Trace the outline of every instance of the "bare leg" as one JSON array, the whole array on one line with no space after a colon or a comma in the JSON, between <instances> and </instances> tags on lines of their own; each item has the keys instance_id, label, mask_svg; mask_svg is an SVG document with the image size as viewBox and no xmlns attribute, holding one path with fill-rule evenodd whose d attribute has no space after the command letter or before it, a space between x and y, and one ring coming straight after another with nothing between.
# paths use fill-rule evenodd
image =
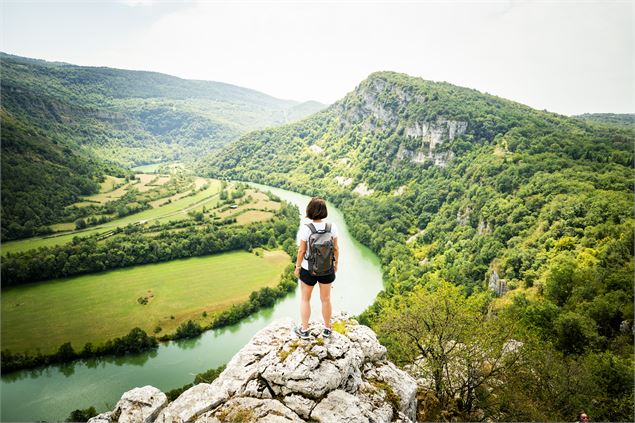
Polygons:
<instances>
[{"instance_id":1,"label":"bare leg","mask_svg":"<svg viewBox=\"0 0 635 423\"><path fill-rule=\"evenodd\" d=\"M325 327L331 329L331 316L332 312L331 299L331 294L332 284L323 284L319 283L320 291L320 297L322 305L322 314L324 321Z\"/></svg>"},{"instance_id":2,"label":"bare leg","mask_svg":"<svg viewBox=\"0 0 635 423\"><path fill-rule=\"evenodd\" d=\"M310 300L311 296L314 286L308 285L300 280L301 290L300 309L300 313L302 329L304 330L308 329L308 325L311 311Z\"/></svg>"}]
</instances>

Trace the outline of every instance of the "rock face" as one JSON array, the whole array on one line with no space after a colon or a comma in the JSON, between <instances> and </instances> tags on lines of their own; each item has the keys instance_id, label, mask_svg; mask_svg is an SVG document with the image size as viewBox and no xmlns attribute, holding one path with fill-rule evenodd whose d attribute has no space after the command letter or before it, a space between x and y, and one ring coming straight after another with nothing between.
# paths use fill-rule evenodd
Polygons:
<instances>
[{"instance_id":1,"label":"rock face","mask_svg":"<svg viewBox=\"0 0 635 423\"><path fill-rule=\"evenodd\" d=\"M311 421L335 423L342 422L413 422L416 414L416 381L386 359L386 350L377 340L373 330L341 315L335 321L331 339L321 337L321 325L311 324L312 340L300 340L293 332L293 322L289 320L275 322L256 334L248 344L235 355L221 375L211 384L198 384L183 393L172 403L161 400L163 394L151 387L139 388L124 394L116 409L91 419L90 423L119 421L196 422L294 422ZM120 405L125 398L127 406Z\"/></svg>"}]
</instances>

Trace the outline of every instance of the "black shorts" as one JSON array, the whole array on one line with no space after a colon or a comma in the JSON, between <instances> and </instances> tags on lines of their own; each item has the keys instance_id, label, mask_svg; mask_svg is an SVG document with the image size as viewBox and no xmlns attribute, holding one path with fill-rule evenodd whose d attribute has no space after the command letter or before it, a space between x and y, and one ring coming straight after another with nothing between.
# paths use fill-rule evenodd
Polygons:
<instances>
[{"instance_id":1,"label":"black shorts","mask_svg":"<svg viewBox=\"0 0 635 423\"><path fill-rule=\"evenodd\" d=\"M330 274L321 276L315 276L311 275L309 271L301 267L300 272L300 280L310 286L314 286L318 282L322 284L328 284L332 283L335 279L335 273Z\"/></svg>"}]
</instances>

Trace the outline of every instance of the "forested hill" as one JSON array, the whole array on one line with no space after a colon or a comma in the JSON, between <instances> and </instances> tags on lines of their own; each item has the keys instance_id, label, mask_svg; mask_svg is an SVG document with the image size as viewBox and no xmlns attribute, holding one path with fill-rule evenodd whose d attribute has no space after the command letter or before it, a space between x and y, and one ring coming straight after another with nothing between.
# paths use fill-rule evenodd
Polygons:
<instances>
[{"instance_id":1,"label":"forested hill","mask_svg":"<svg viewBox=\"0 0 635 423\"><path fill-rule=\"evenodd\" d=\"M626 114L604 113L585 113L587 114L578 115L574 117L597 123L601 123L611 125L615 125L623 127L628 129L629 128L633 131L635 131L635 114Z\"/></svg>"},{"instance_id":2,"label":"forested hill","mask_svg":"<svg viewBox=\"0 0 635 423\"><path fill-rule=\"evenodd\" d=\"M289 114L298 119L325 107L317 102L300 103L295 101L281 100L253 90L219 82L187 80L155 72L133 71L99 67L86 67L29 59L0 53L2 68L2 106L4 110L34 126L62 134L103 158L125 165L138 165L160 160L178 160L195 158L250 130L287 123Z\"/></svg>"},{"instance_id":3,"label":"forested hill","mask_svg":"<svg viewBox=\"0 0 635 423\"><path fill-rule=\"evenodd\" d=\"M0 92L2 130L2 240L37 235L46 225L60 220L65 206L78 201L80 195L97 192L102 175L125 176L127 167L163 161L186 161L199 157L253 129L277 125L298 119L324 107L316 102L303 103L278 99L256 91L218 82L186 80L158 73L81 66L31 59L0 53L0 61L2 74Z\"/></svg>"},{"instance_id":4,"label":"forested hill","mask_svg":"<svg viewBox=\"0 0 635 423\"><path fill-rule=\"evenodd\" d=\"M628 421L633 417L633 290L633 129L535 110L520 104L470 89L382 71L372 75L340 101L303 121L277 128L252 132L203 161L199 167L206 175L256 181L313 195L322 194L341 208L353 235L380 255L389 288L361 318L377 331L394 361L406 365L422 353L438 369L428 374L432 383L428 404L436 404L421 419L570 420L583 408L597 420ZM445 380L446 364L434 357L448 357L444 344L428 344L448 334L431 332L461 318L453 340L486 351L500 335L525 342L523 366L493 371L477 380ZM434 287L443 287L446 280L474 298L466 303L457 296L434 298ZM445 315L429 309L438 300L450 320L424 328L403 326ZM496 326L486 335L483 321ZM475 353L462 358L474 366ZM496 382L486 380L496 372ZM508 292L499 299L491 295Z\"/></svg>"}]
</instances>

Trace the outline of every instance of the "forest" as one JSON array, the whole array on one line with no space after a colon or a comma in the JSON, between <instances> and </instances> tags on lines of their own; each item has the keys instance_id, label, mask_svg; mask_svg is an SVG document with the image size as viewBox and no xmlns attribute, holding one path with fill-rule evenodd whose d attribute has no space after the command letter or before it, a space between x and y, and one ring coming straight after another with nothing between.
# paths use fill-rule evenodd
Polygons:
<instances>
[{"instance_id":1,"label":"forest","mask_svg":"<svg viewBox=\"0 0 635 423\"><path fill-rule=\"evenodd\" d=\"M192 161L254 129L282 124L306 116L323 107L320 103L281 100L253 90L217 82L186 80L154 72L130 71L99 67L85 67L25 58L1 53L2 67L0 117L2 121L2 210L1 233L3 242L47 233L46 226L67 215L66 207L78 201L80 197L98 192L99 184L104 174L120 177L132 176L131 167L169 161Z\"/></svg>"},{"instance_id":2,"label":"forest","mask_svg":"<svg viewBox=\"0 0 635 423\"><path fill-rule=\"evenodd\" d=\"M633 410L633 283L634 261L633 128L605 120L571 118L531 108L473 90L388 72L373 74L344 99L303 121L278 128L252 132L199 163L206 175L257 181L312 195L323 195L343 211L352 234L379 255L388 287L359 319L376 330L391 359L404 366L419 362L418 370L431 383L419 399L421 420L571 420L582 408L601 421L631 421ZM452 354L427 342L438 337L464 345L469 354L453 349ZM500 355L512 341L523 344L516 354ZM460 370L472 375L459 383L447 375ZM445 312L434 313L436 301L446 305ZM486 362L476 360L479 352L492 355ZM492 280L496 284L494 293L488 286Z\"/></svg>"}]
</instances>

